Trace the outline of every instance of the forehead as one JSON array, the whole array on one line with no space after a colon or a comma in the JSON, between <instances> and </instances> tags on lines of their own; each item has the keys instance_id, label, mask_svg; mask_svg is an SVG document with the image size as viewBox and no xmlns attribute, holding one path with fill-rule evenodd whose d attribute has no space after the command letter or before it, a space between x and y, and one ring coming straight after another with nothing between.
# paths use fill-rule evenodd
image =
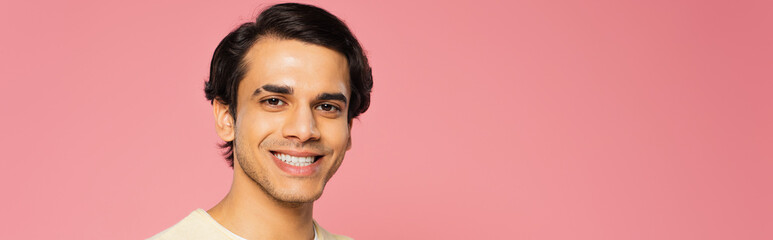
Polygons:
<instances>
[{"instance_id":1,"label":"forehead","mask_svg":"<svg viewBox=\"0 0 773 240\"><path fill-rule=\"evenodd\" d=\"M341 92L349 99L350 95L349 76L347 60L341 53L324 47L295 40L284 40L271 37L266 37L255 43L245 56L244 61L247 71L244 78L240 83L239 90L240 96L244 92L251 92L266 84L280 85L292 87L296 94L310 93L315 94L322 92Z\"/></svg>"}]
</instances>

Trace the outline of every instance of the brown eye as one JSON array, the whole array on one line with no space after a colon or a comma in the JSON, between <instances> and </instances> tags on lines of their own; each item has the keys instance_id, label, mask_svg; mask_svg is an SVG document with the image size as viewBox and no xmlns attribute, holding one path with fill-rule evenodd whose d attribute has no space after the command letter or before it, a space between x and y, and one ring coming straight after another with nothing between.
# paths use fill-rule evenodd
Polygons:
<instances>
[{"instance_id":1,"label":"brown eye","mask_svg":"<svg viewBox=\"0 0 773 240\"><path fill-rule=\"evenodd\" d=\"M338 107L335 106L331 104L321 104L317 106L317 109L324 111L330 112L335 111L339 111Z\"/></svg>"},{"instance_id":2,"label":"brown eye","mask_svg":"<svg viewBox=\"0 0 773 240\"><path fill-rule=\"evenodd\" d=\"M277 98L270 98L262 101L268 104L268 105L279 106L284 105L285 103L285 102Z\"/></svg>"}]
</instances>

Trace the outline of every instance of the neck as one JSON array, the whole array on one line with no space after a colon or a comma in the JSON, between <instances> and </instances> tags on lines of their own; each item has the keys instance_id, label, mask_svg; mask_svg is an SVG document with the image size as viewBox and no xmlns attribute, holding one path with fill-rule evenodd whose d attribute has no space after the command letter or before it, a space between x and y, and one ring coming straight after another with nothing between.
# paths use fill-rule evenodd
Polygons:
<instances>
[{"instance_id":1,"label":"neck","mask_svg":"<svg viewBox=\"0 0 773 240\"><path fill-rule=\"evenodd\" d=\"M289 204L278 201L268 194L256 183L243 172L238 165L234 163L234 179L229 193L215 206L207 212L220 224L232 232L246 239L314 239L312 214L313 210L313 203Z\"/></svg>"}]
</instances>

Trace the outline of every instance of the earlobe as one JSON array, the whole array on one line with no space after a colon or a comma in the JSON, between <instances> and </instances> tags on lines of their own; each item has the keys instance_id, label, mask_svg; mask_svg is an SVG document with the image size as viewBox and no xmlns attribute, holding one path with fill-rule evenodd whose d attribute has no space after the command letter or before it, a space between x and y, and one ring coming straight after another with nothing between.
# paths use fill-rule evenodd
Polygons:
<instances>
[{"instance_id":1,"label":"earlobe","mask_svg":"<svg viewBox=\"0 0 773 240\"><path fill-rule=\"evenodd\" d=\"M226 142L233 141L234 137L233 119L229 111L228 105L222 104L217 98L213 103L213 113L215 118L216 128L217 133L220 138Z\"/></svg>"}]
</instances>

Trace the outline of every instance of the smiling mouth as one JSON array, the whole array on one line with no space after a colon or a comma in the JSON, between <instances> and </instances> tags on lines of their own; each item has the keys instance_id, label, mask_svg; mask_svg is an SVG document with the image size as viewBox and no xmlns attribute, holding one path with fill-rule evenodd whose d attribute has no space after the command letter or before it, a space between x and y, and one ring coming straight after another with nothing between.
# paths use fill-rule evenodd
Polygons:
<instances>
[{"instance_id":1,"label":"smiling mouth","mask_svg":"<svg viewBox=\"0 0 773 240\"><path fill-rule=\"evenodd\" d=\"M290 165L300 167L308 166L314 163L319 160L322 156L321 155L313 156L295 156L288 154L277 152L271 151L271 155L272 154L277 158L283 162Z\"/></svg>"}]
</instances>

